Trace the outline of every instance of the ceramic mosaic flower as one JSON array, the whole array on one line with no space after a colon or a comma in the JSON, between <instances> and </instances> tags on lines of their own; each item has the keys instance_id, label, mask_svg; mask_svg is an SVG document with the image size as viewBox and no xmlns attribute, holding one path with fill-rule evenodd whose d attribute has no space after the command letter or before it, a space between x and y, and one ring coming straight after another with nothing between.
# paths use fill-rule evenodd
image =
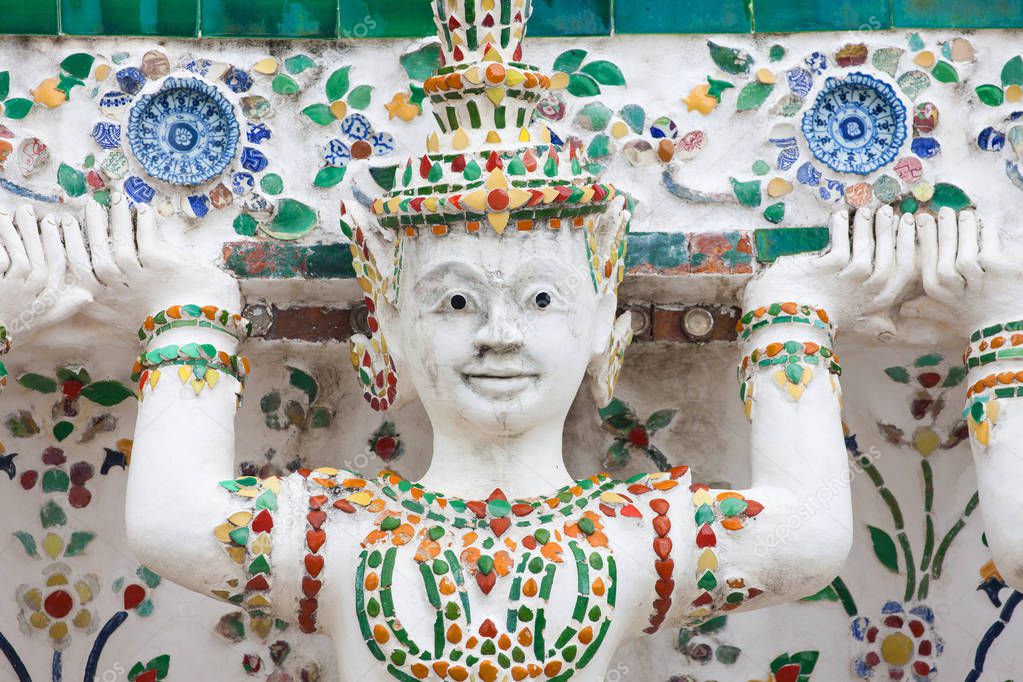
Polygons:
<instances>
[{"instance_id":1,"label":"ceramic mosaic flower","mask_svg":"<svg viewBox=\"0 0 1023 682\"><path fill-rule=\"evenodd\" d=\"M923 604L912 605L907 610L900 602L890 601L883 606L880 618L876 624L866 617L855 618L851 625L852 637L864 645L863 653L854 660L854 671L862 679L912 680L916 682L926 682L935 678L937 673L936 660L942 653L943 643L934 631L934 614L931 608Z\"/></svg>"},{"instance_id":2,"label":"ceramic mosaic flower","mask_svg":"<svg viewBox=\"0 0 1023 682\"><path fill-rule=\"evenodd\" d=\"M334 138L328 142L324 156L325 161L329 165L337 167L345 167L351 160L367 159L373 156L380 156L388 154L395 150L396 144L392 135L385 132L375 132L367 117L359 113L351 113L341 121L341 129L349 142Z\"/></svg>"},{"instance_id":3,"label":"ceramic mosaic flower","mask_svg":"<svg viewBox=\"0 0 1023 682\"><path fill-rule=\"evenodd\" d=\"M55 650L63 651L71 642L71 626L87 635L94 631L99 625L95 612L88 607L98 593L100 579L94 574L88 574L72 583L69 566L63 563L54 563L42 571L47 580L44 587L32 587L23 584L16 590L16 600L19 606L19 621L23 631L29 634L35 630L46 631Z\"/></svg>"}]
</instances>

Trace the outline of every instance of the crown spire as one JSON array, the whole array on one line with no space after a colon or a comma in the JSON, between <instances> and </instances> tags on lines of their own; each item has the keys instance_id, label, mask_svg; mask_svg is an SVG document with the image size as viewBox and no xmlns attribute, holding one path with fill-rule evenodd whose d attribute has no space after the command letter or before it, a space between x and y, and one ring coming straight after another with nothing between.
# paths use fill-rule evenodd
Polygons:
<instances>
[{"instance_id":1,"label":"crown spire","mask_svg":"<svg viewBox=\"0 0 1023 682\"><path fill-rule=\"evenodd\" d=\"M580 227L590 223L588 217L601 213L616 194L614 187L600 183L580 149L565 146L545 125L533 126L534 109L550 88L550 78L536 67L522 62L522 44L532 0L431 0L441 45L442 65L424 84L438 128L426 138L426 153L399 167L393 190L372 203L381 226L402 230L411 237L425 226L434 234L445 234L451 225L465 223L464 229L474 233L484 225L502 234L510 225L522 232L540 222L551 228Z\"/></svg>"}]
</instances>

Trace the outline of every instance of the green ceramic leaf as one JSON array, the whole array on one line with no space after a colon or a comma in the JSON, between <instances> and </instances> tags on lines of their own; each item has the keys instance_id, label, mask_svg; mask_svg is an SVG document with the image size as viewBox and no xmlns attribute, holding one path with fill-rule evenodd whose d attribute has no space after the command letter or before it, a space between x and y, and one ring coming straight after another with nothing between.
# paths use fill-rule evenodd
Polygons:
<instances>
[{"instance_id":1,"label":"green ceramic leaf","mask_svg":"<svg viewBox=\"0 0 1023 682\"><path fill-rule=\"evenodd\" d=\"M988 106L996 107L1002 104L1004 100L1004 93L1001 87L990 84L985 84L977 87L975 91L982 103Z\"/></svg>"},{"instance_id":2,"label":"green ceramic leaf","mask_svg":"<svg viewBox=\"0 0 1023 682\"><path fill-rule=\"evenodd\" d=\"M710 56L717 66L727 73L735 75L744 74L748 73L753 62L752 56L742 51L717 44L712 41L708 41L708 47L710 52Z\"/></svg>"},{"instance_id":3,"label":"green ceramic leaf","mask_svg":"<svg viewBox=\"0 0 1023 682\"><path fill-rule=\"evenodd\" d=\"M137 662L130 670L128 673L128 678L130 682L133 682L141 673L145 672L145 669L141 662Z\"/></svg>"},{"instance_id":4,"label":"green ceramic leaf","mask_svg":"<svg viewBox=\"0 0 1023 682\"><path fill-rule=\"evenodd\" d=\"M790 655L791 662L800 664L801 681L803 676L807 676L812 673L816 665L820 655L819 651L799 651Z\"/></svg>"},{"instance_id":5,"label":"green ceramic leaf","mask_svg":"<svg viewBox=\"0 0 1023 682\"><path fill-rule=\"evenodd\" d=\"M329 188L339 183L344 177L346 171L345 167L326 166L320 169L314 179L314 186L322 188Z\"/></svg>"},{"instance_id":6,"label":"green ceramic leaf","mask_svg":"<svg viewBox=\"0 0 1023 682\"><path fill-rule=\"evenodd\" d=\"M567 89L569 93L577 97L585 97L600 95L600 88L596 81L590 76L580 73L575 73L570 76Z\"/></svg>"},{"instance_id":7,"label":"green ceramic leaf","mask_svg":"<svg viewBox=\"0 0 1023 682\"><path fill-rule=\"evenodd\" d=\"M731 177L731 182L734 194L741 204L748 207L758 207L761 203L761 180L755 180L743 182Z\"/></svg>"},{"instance_id":8,"label":"green ceramic leaf","mask_svg":"<svg viewBox=\"0 0 1023 682\"><path fill-rule=\"evenodd\" d=\"M54 501L50 500L40 509L40 520L43 528L51 528L57 526L64 526L67 522L67 516L63 509Z\"/></svg>"},{"instance_id":9,"label":"green ceramic leaf","mask_svg":"<svg viewBox=\"0 0 1023 682\"><path fill-rule=\"evenodd\" d=\"M883 530L873 526L868 526L875 555L884 566L894 573L899 573L899 565L896 546L889 534Z\"/></svg>"},{"instance_id":10,"label":"green ceramic leaf","mask_svg":"<svg viewBox=\"0 0 1023 682\"><path fill-rule=\"evenodd\" d=\"M633 132L637 134L641 134L645 126L645 110L641 106L634 104L630 104L625 106L620 110L619 114Z\"/></svg>"},{"instance_id":11,"label":"green ceramic leaf","mask_svg":"<svg viewBox=\"0 0 1023 682\"><path fill-rule=\"evenodd\" d=\"M769 53L769 58L771 62L775 62L779 61L783 59L786 53L785 47L779 44L776 44L771 46Z\"/></svg>"},{"instance_id":12,"label":"green ceramic leaf","mask_svg":"<svg viewBox=\"0 0 1023 682\"><path fill-rule=\"evenodd\" d=\"M35 538L30 534L24 531L17 531L13 534L19 541L28 555L31 557L38 557L37 544Z\"/></svg>"},{"instance_id":13,"label":"green ceramic leaf","mask_svg":"<svg viewBox=\"0 0 1023 682\"><path fill-rule=\"evenodd\" d=\"M298 94L302 89L295 80L286 74L279 74L272 80L272 88L275 93L287 96Z\"/></svg>"},{"instance_id":14,"label":"green ceramic leaf","mask_svg":"<svg viewBox=\"0 0 1023 682\"><path fill-rule=\"evenodd\" d=\"M774 224L778 224L783 220L785 212L785 206L784 202L777 202L770 205L763 211L763 217L768 221Z\"/></svg>"},{"instance_id":15,"label":"green ceramic leaf","mask_svg":"<svg viewBox=\"0 0 1023 682\"><path fill-rule=\"evenodd\" d=\"M670 409L656 411L648 417L645 426L647 432L651 434L665 427L672 421L676 414L676 410Z\"/></svg>"},{"instance_id":16,"label":"green ceramic leaf","mask_svg":"<svg viewBox=\"0 0 1023 682\"><path fill-rule=\"evenodd\" d=\"M314 122L322 126L326 126L336 120L328 105L324 104L313 104L304 108L301 113Z\"/></svg>"},{"instance_id":17,"label":"green ceramic leaf","mask_svg":"<svg viewBox=\"0 0 1023 682\"><path fill-rule=\"evenodd\" d=\"M79 197L86 193L87 189L85 178L83 173L62 162L58 168L57 177L58 183L70 197Z\"/></svg>"},{"instance_id":18,"label":"green ceramic leaf","mask_svg":"<svg viewBox=\"0 0 1023 682\"><path fill-rule=\"evenodd\" d=\"M286 198L279 201L277 205L277 212L269 225L259 225L260 229L270 236L282 240L292 240L297 239L307 234L316 226L318 219L315 210L303 203L294 199Z\"/></svg>"},{"instance_id":19,"label":"green ceramic leaf","mask_svg":"<svg viewBox=\"0 0 1023 682\"><path fill-rule=\"evenodd\" d=\"M287 58L284 63L286 71L294 75L299 74L306 70L315 66L316 64L311 58L304 54L300 54Z\"/></svg>"},{"instance_id":20,"label":"green ceramic leaf","mask_svg":"<svg viewBox=\"0 0 1023 682\"><path fill-rule=\"evenodd\" d=\"M944 83L958 83L960 79L956 70L949 62L942 60L937 63L931 71L931 75L938 81Z\"/></svg>"},{"instance_id":21,"label":"green ceramic leaf","mask_svg":"<svg viewBox=\"0 0 1023 682\"><path fill-rule=\"evenodd\" d=\"M326 92L329 103L340 99L347 93L349 86L349 72L351 67L346 66L338 69L332 73L327 82L326 87Z\"/></svg>"},{"instance_id":22,"label":"green ceramic leaf","mask_svg":"<svg viewBox=\"0 0 1023 682\"><path fill-rule=\"evenodd\" d=\"M584 106L579 112L576 117L576 123L588 130L595 131L601 131L605 129L609 122L612 116L612 111L606 107L603 103L597 102L591 102Z\"/></svg>"},{"instance_id":23,"label":"green ceramic leaf","mask_svg":"<svg viewBox=\"0 0 1023 682\"><path fill-rule=\"evenodd\" d=\"M602 85L621 86L626 84L624 76L618 66L611 62L606 60L596 60L585 65L581 68L581 72L590 76L600 84Z\"/></svg>"},{"instance_id":24,"label":"green ceramic leaf","mask_svg":"<svg viewBox=\"0 0 1023 682\"><path fill-rule=\"evenodd\" d=\"M163 654L152 659L146 664L145 669L147 670L157 670L157 679L162 680L169 672L170 658L169 654Z\"/></svg>"},{"instance_id":25,"label":"green ceramic leaf","mask_svg":"<svg viewBox=\"0 0 1023 682\"><path fill-rule=\"evenodd\" d=\"M239 214L233 222L233 228L237 234L245 236L254 236L258 227L258 222L251 216L247 214Z\"/></svg>"},{"instance_id":26,"label":"green ceramic leaf","mask_svg":"<svg viewBox=\"0 0 1023 682\"><path fill-rule=\"evenodd\" d=\"M55 372L58 382L62 382L72 380L81 382L83 385L91 383L92 379L86 368L80 365L66 365L57 368Z\"/></svg>"},{"instance_id":27,"label":"green ceramic leaf","mask_svg":"<svg viewBox=\"0 0 1023 682\"><path fill-rule=\"evenodd\" d=\"M17 380L19 384L29 389L43 393L52 393L56 391L57 387L57 383L51 378L39 374L31 373L27 373L19 376Z\"/></svg>"},{"instance_id":28,"label":"green ceramic leaf","mask_svg":"<svg viewBox=\"0 0 1023 682\"><path fill-rule=\"evenodd\" d=\"M135 393L125 385L120 382L112 380L104 380L91 383L83 388L81 392L81 396L91 401L103 406L113 406L118 404L129 398L135 397Z\"/></svg>"},{"instance_id":29,"label":"green ceramic leaf","mask_svg":"<svg viewBox=\"0 0 1023 682\"><path fill-rule=\"evenodd\" d=\"M83 553L88 545L95 537L94 533L83 531L76 531L72 533L67 546L63 555L71 557L77 556Z\"/></svg>"},{"instance_id":30,"label":"green ceramic leaf","mask_svg":"<svg viewBox=\"0 0 1023 682\"><path fill-rule=\"evenodd\" d=\"M932 208L948 207L956 211L971 207L974 205L969 196L959 187L948 183L936 183L934 189L934 193L931 199L931 204Z\"/></svg>"},{"instance_id":31,"label":"green ceramic leaf","mask_svg":"<svg viewBox=\"0 0 1023 682\"><path fill-rule=\"evenodd\" d=\"M759 108L764 102L774 89L774 85L755 81L745 85L739 93L736 107L738 111L745 111Z\"/></svg>"},{"instance_id":32,"label":"green ceramic leaf","mask_svg":"<svg viewBox=\"0 0 1023 682\"><path fill-rule=\"evenodd\" d=\"M885 368L884 372L895 382L904 384L909 383L910 379L909 373L904 367L898 366Z\"/></svg>"},{"instance_id":33,"label":"green ceramic leaf","mask_svg":"<svg viewBox=\"0 0 1023 682\"><path fill-rule=\"evenodd\" d=\"M1001 73L1001 82L1003 86L1014 85L1023 85L1023 57L1017 55L1007 61L1003 67Z\"/></svg>"},{"instance_id":34,"label":"green ceramic leaf","mask_svg":"<svg viewBox=\"0 0 1023 682\"><path fill-rule=\"evenodd\" d=\"M438 43L431 43L411 52L402 55L399 61L410 79L421 82L432 76L440 66L440 47Z\"/></svg>"},{"instance_id":35,"label":"green ceramic leaf","mask_svg":"<svg viewBox=\"0 0 1023 682\"><path fill-rule=\"evenodd\" d=\"M318 392L318 385L316 381L312 376L300 369L293 367L287 367L290 371L289 381L290 385L306 393L310 403L315 402Z\"/></svg>"},{"instance_id":36,"label":"green ceramic leaf","mask_svg":"<svg viewBox=\"0 0 1023 682\"><path fill-rule=\"evenodd\" d=\"M136 574L150 589L154 589L161 583L162 579L159 575L144 566L140 566L136 571Z\"/></svg>"},{"instance_id":37,"label":"green ceramic leaf","mask_svg":"<svg viewBox=\"0 0 1023 682\"><path fill-rule=\"evenodd\" d=\"M600 133L591 140L587 148L587 157L591 159L601 159L609 157L611 152L610 138L605 133Z\"/></svg>"},{"instance_id":38,"label":"green ceramic leaf","mask_svg":"<svg viewBox=\"0 0 1023 682\"><path fill-rule=\"evenodd\" d=\"M60 442L67 438L74 430L74 425L68 421L61 421L54 425L52 432L55 438Z\"/></svg>"},{"instance_id":39,"label":"green ceramic leaf","mask_svg":"<svg viewBox=\"0 0 1023 682\"><path fill-rule=\"evenodd\" d=\"M261 190L270 195L273 196L279 195L283 190L283 179L278 173L270 173L263 176L260 180L260 186Z\"/></svg>"},{"instance_id":40,"label":"green ceramic leaf","mask_svg":"<svg viewBox=\"0 0 1023 682\"><path fill-rule=\"evenodd\" d=\"M373 86L367 85L360 85L353 89L349 94L347 100L349 106L358 110L364 110L370 105L372 96Z\"/></svg>"},{"instance_id":41,"label":"green ceramic leaf","mask_svg":"<svg viewBox=\"0 0 1023 682\"><path fill-rule=\"evenodd\" d=\"M4 103L4 114L9 118L16 120L23 119L31 110L34 104L31 100L23 98L11 98Z\"/></svg>"},{"instance_id":42,"label":"green ceramic leaf","mask_svg":"<svg viewBox=\"0 0 1023 682\"><path fill-rule=\"evenodd\" d=\"M809 602L816 601L839 601L838 595L833 586L830 584L818 592L812 595L803 598L799 601Z\"/></svg>"},{"instance_id":43,"label":"green ceramic leaf","mask_svg":"<svg viewBox=\"0 0 1023 682\"><path fill-rule=\"evenodd\" d=\"M89 77L94 60L94 56L87 53L73 53L60 62L60 67L69 74L78 78L83 79Z\"/></svg>"},{"instance_id":44,"label":"green ceramic leaf","mask_svg":"<svg viewBox=\"0 0 1023 682\"><path fill-rule=\"evenodd\" d=\"M582 49L572 49L561 53L556 59L553 66L553 70L568 73L572 73L578 70L586 56L587 51Z\"/></svg>"},{"instance_id":45,"label":"green ceramic leaf","mask_svg":"<svg viewBox=\"0 0 1023 682\"><path fill-rule=\"evenodd\" d=\"M0 74L0 101L4 100L9 93L10 81L10 76L8 71L2 71Z\"/></svg>"},{"instance_id":46,"label":"green ceramic leaf","mask_svg":"<svg viewBox=\"0 0 1023 682\"><path fill-rule=\"evenodd\" d=\"M383 190L387 191L391 190L394 186L397 168L397 164L383 167L370 167L370 173L374 180Z\"/></svg>"}]
</instances>

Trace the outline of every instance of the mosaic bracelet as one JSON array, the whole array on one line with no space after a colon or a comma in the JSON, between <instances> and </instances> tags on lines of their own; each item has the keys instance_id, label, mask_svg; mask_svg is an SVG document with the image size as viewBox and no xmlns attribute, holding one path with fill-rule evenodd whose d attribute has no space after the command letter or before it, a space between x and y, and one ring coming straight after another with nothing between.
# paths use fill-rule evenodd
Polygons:
<instances>
[{"instance_id":1,"label":"mosaic bracelet","mask_svg":"<svg viewBox=\"0 0 1023 682\"><path fill-rule=\"evenodd\" d=\"M747 341L756 330L775 324L800 324L814 327L826 332L830 342L833 336L833 327L825 310L808 305L791 302L780 302L761 307L746 312L736 324L736 331L741 341Z\"/></svg>"},{"instance_id":2,"label":"mosaic bracelet","mask_svg":"<svg viewBox=\"0 0 1023 682\"><path fill-rule=\"evenodd\" d=\"M745 382L755 369L775 367L784 368L801 363L816 365L824 365L831 374L841 375L841 368L839 364L837 355L829 348L813 342L789 341L772 343L763 348L755 349L743 358L737 369L737 376L740 382Z\"/></svg>"},{"instance_id":3,"label":"mosaic bracelet","mask_svg":"<svg viewBox=\"0 0 1023 682\"><path fill-rule=\"evenodd\" d=\"M202 378L202 367L214 367L236 378L240 383L244 383L244 378L250 373L250 363L246 357L239 355L230 355L217 349L211 344L201 344L192 343L183 345L169 345L142 353L136 361L132 373L132 381L140 381L145 370L151 370L173 365L191 366L197 371L197 378Z\"/></svg>"},{"instance_id":4,"label":"mosaic bracelet","mask_svg":"<svg viewBox=\"0 0 1023 682\"><path fill-rule=\"evenodd\" d=\"M982 366L998 360L1023 359L1023 321L1016 321L1007 323L995 325L973 332L970 338L970 345L965 352L963 358L964 365L970 368Z\"/></svg>"},{"instance_id":5,"label":"mosaic bracelet","mask_svg":"<svg viewBox=\"0 0 1023 682\"><path fill-rule=\"evenodd\" d=\"M189 305L172 306L147 317L138 331L139 340L145 345L151 342L153 338L171 329L185 327L196 327L213 329L227 334L241 342L251 334L252 324L242 316L214 306Z\"/></svg>"},{"instance_id":6,"label":"mosaic bracelet","mask_svg":"<svg viewBox=\"0 0 1023 682\"><path fill-rule=\"evenodd\" d=\"M1017 372L1002 372L995 374L991 374L971 384L967 391L967 399L984 394L991 391L996 398L1023 397L1023 371Z\"/></svg>"}]
</instances>

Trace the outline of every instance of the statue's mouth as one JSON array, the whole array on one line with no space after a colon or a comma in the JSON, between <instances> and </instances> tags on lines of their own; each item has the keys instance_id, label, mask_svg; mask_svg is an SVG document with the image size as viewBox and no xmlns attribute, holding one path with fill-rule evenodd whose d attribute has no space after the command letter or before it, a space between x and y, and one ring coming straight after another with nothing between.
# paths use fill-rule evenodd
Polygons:
<instances>
[{"instance_id":1,"label":"statue's mouth","mask_svg":"<svg viewBox=\"0 0 1023 682\"><path fill-rule=\"evenodd\" d=\"M462 373L463 379L468 386L477 393L493 397L505 397L520 392L525 389L539 378L537 374L525 372L519 369L512 369L489 369Z\"/></svg>"}]
</instances>

